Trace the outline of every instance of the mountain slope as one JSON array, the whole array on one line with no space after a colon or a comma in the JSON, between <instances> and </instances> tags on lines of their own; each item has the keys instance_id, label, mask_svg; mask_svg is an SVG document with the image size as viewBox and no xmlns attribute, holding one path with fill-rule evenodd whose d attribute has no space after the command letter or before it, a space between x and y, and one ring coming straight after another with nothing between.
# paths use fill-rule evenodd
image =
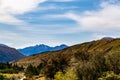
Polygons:
<instances>
[{"instance_id":1,"label":"mountain slope","mask_svg":"<svg viewBox=\"0 0 120 80\"><path fill-rule=\"evenodd\" d=\"M7 45L3 44L0 43L0 46L7 47L9 47Z\"/></svg>"},{"instance_id":2,"label":"mountain slope","mask_svg":"<svg viewBox=\"0 0 120 80\"><path fill-rule=\"evenodd\" d=\"M78 53L80 56L83 52L83 54L87 54L91 55L97 53L103 53L107 54L116 53L120 52L120 40L118 37L117 39L113 39L109 40L105 39L105 40L103 39L95 41L87 42L85 43L72 46L59 51L55 51L47 52L40 54L29 56L20 60L16 62L18 65L24 65L24 66L29 64L38 65L43 61L46 62L44 61L49 61L50 58L54 56L56 56L60 54L67 55L72 58L74 54Z\"/></svg>"},{"instance_id":3,"label":"mountain slope","mask_svg":"<svg viewBox=\"0 0 120 80\"><path fill-rule=\"evenodd\" d=\"M42 44L39 45L33 46L24 48L22 49L18 49L19 52L23 54L29 56L27 55L37 54L35 53L40 53L48 51L55 51L60 50L68 47L66 46L68 45L61 44L63 45L52 47Z\"/></svg>"},{"instance_id":4,"label":"mountain slope","mask_svg":"<svg viewBox=\"0 0 120 80\"><path fill-rule=\"evenodd\" d=\"M11 48L7 46L0 45L0 62L8 62L17 60L22 58L25 57L25 56L18 52L16 49L12 48Z\"/></svg>"}]
</instances>

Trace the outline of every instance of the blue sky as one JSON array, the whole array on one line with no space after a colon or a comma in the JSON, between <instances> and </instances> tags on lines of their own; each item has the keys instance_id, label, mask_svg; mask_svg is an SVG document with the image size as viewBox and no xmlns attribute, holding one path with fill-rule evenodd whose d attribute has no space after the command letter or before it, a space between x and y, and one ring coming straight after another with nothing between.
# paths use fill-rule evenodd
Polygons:
<instances>
[{"instance_id":1,"label":"blue sky","mask_svg":"<svg viewBox=\"0 0 120 80\"><path fill-rule=\"evenodd\" d=\"M94 40L109 36L112 37L120 37L120 0L1 0L0 3L0 43L6 44L13 47L17 48L21 48L27 46L39 44L44 44L52 46L63 44L66 44L70 46L73 45L88 41Z\"/></svg>"}]
</instances>

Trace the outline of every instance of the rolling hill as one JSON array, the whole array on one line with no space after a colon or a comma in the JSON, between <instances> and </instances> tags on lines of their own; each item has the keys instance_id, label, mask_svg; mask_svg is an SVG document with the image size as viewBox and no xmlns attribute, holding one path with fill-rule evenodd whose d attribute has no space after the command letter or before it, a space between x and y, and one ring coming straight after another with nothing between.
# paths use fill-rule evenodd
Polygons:
<instances>
[{"instance_id":1,"label":"rolling hill","mask_svg":"<svg viewBox=\"0 0 120 80\"><path fill-rule=\"evenodd\" d=\"M83 44L79 44L63 49L64 50L55 51L51 51L40 54L32 55L17 61L16 64L20 65L24 65L25 66L29 64L38 65L44 60L45 61L49 60L52 56L53 58L53 55L57 56L59 54L69 55L69 57L77 53L82 54L80 53L86 54L93 55L91 54L100 53L104 53L108 54L112 53L116 53L120 52L120 40L119 38L113 39L104 39L106 38L103 39L94 41L82 43Z\"/></svg>"}]
</instances>

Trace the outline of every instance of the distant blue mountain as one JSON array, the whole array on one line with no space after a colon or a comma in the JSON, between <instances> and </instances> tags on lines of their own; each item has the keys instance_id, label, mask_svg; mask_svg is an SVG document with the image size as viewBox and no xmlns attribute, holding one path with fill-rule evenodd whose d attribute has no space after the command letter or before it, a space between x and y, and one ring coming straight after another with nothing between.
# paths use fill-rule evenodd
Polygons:
<instances>
[{"instance_id":1,"label":"distant blue mountain","mask_svg":"<svg viewBox=\"0 0 120 80\"><path fill-rule=\"evenodd\" d=\"M41 45L37 45L28 47L22 49L18 49L19 52L27 56L34 54L39 53L50 51L54 51L61 50L68 47L67 45L63 44L59 46L51 47L43 44L39 44Z\"/></svg>"}]
</instances>

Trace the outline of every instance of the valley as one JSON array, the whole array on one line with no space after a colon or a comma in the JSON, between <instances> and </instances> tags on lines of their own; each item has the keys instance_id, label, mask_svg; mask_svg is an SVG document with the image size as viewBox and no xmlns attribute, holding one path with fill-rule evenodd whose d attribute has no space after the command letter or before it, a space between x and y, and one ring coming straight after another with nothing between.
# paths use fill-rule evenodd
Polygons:
<instances>
[{"instance_id":1,"label":"valley","mask_svg":"<svg viewBox=\"0 0 120 80\"><path fill-rule=\"evenodd\" d=\"M0 0L0 80L120 80L120 0Z\"/></svg>"},{"instance_id":2,"label":"valley","mask_svg":"<svg viewBox=\"0 0 120 80\"><path fill-rule=\"evenodd\" d=\"M18 72L22 72L22 79L25 75L26 79L27 80L64 80L106 80L110 79L119 80L120 74L120 68L119 70L120 62L120 39L118 38L108 39L104 38L102 39L93 41L75 45L71 46L61 50L55 51L50 51L36 54L28 56L11 63L14 66L12 67L16 66L18 70ZM7 72L8 75L10 72ZM6 76L6 74L3 75ZM9 71L9 69L7 70ZM17 80L16 78L15 80ZM22 69L19 69L20 68ZM20 79L20 76L19 77Z\"/></svg>"}]
</instances>

